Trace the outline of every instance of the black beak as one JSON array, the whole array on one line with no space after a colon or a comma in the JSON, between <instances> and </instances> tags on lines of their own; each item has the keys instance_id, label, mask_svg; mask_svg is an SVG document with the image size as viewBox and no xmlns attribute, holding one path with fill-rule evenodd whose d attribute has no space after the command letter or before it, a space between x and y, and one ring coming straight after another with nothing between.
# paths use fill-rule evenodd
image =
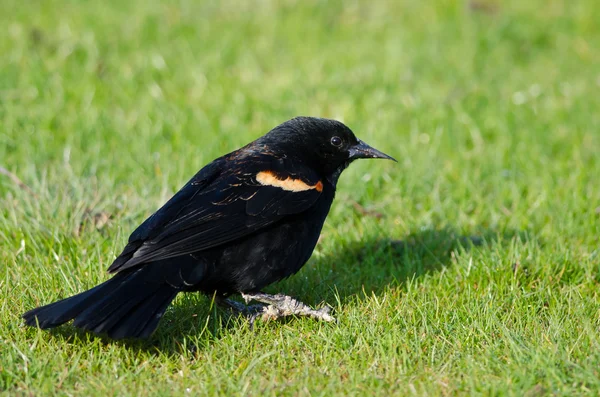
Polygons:
<instances>
[{"instance_id":1,"label":"black beak","mask_svg":"<svg viewBox=\"0 0 600 397\"><path fill-rule=\"evenodd\" d=\"M359 140L358 143L349 149L349 159L368 158L378 158L391 160L397 162L394 158L370 146L363 142L364 141Z\"/></svg>"}]
</instances>

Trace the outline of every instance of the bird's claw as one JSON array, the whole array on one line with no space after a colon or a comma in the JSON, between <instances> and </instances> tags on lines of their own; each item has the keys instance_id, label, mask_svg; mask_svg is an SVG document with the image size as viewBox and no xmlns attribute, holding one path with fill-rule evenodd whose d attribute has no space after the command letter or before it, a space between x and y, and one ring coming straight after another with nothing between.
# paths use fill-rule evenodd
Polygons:
<instances>
[{"instance_id":1,"label":"bird's claw","mask_svg":"<svg viewBox=\"0 0 600 397\"><path fill-rule=\"evenodd\" d=\"M244 316L248 319L251 328L252 330L255 322L259 317L263 321L275 320L292 315L309 317L328 322L338 322L331 314L333 310L332 306L326 305L318 309L314 309L303 303L291 297L280 294L272 295L261 293L255 293L251 294L241 294L247 304L254 299L262 304L254 305L246 305L227 299L220 300L219 303Z\"/></svg>"},{"instance_id":2,"label":"bird's claw","mask_svg":"<svg viewBox=\"0 0 600 397\"><path fill-rule=\"evenodd\" d=\"M335 318L331 315L332 307L327 305L319 309L313 309L307 305L291 297L281 294L272 295L261 293L254 293L250 294L241 294L246 302L254 300L266 304L262 307L262 311L253 315L252 322L259 317L264 321L277 319L292 315L302 316L306 316L321 320L328 322L336 322Z\"/></svg>"}]
</instances>

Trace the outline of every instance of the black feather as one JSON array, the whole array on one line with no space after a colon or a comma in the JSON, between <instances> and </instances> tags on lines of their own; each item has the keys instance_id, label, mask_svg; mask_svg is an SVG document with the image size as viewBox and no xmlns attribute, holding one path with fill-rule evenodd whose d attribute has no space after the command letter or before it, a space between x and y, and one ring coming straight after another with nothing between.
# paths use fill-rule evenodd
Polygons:
<instances>
[{"instance_id":1,"label":"black feather","mask_svg":"<svg viewBox=\"0 0 600 397\"><path fill-rule=\"evenodd\" d=\"M160 318L167 306L177 294L179 290L164 282L158 283L151 267L146 267L130 273L120 273L104 283L94 288L69 298L31 310L23 315L27 325L38 326L43 329L55 327L73 319L76 327L95 332L100 334L105 333L114 338L137 337L141 328L151 333L157 325L156 317ZM149 324L154 324L154 328L150 329Z\"/></svg>"}]
</instances>

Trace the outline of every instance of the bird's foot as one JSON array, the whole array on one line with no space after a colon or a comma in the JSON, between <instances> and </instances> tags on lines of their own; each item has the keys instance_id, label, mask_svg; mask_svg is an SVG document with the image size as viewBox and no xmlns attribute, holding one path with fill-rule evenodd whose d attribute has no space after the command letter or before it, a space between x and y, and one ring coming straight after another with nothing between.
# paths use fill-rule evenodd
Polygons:
<instances>
[{"instance_id":1,"label":"bird's foot","mask_svg":"<svg viewBox=\"0 0 600 397\"><path fill-rule=\"evenodd\" d=\"M291 315L306 316L329 322L335 321L335 319L331 314L331 307L325 306L320 309L314 309L303 303L289 296L281 294L271 295L260 292L256 293L241 294L247 304L253 300L267 305L262 307L262 310L251 314L250 318L251 324L259 317L264 320L277 319ZM257 307L255 305L246 307ZM241 305L237 301L236 304Z\"/></svg>"}]
</instances>

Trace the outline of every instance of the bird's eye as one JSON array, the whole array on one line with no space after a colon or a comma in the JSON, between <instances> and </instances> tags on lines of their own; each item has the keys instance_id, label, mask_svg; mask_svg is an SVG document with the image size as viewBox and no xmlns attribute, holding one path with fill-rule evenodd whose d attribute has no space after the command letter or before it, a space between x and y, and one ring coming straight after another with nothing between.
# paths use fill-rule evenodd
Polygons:
<instances>
[{"instance_id":1,"label":"bird's eye","mask_svg":"<svg viewBox=\"0 0 600 397\"><path fill-rule=\"evenodd\" d=\"M331 143L332 145L337 147L341 146L342 142L342 139L340 138L341 137L335 136L331 138Z\"/></svg>"}]
</instances>

